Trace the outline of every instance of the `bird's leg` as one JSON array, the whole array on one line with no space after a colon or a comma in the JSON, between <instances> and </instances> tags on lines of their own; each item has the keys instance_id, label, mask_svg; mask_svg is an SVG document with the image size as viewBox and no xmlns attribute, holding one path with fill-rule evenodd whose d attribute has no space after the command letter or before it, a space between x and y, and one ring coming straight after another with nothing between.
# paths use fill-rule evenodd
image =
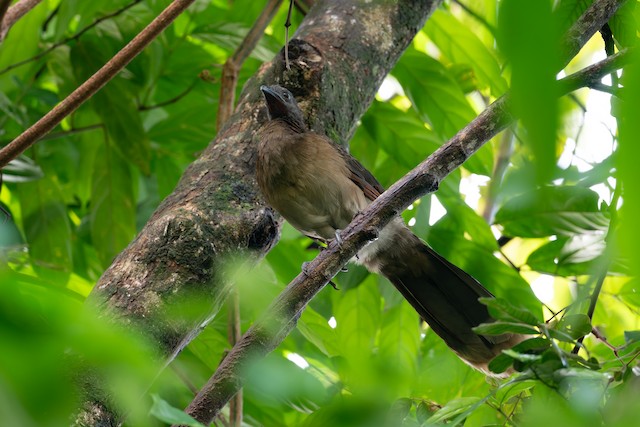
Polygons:
<instances>
[{"instance_id":1,"label":"bird's leg","mask_svg":"<svg viewBox=\"0 0 640 427\"><path fill-rule=\"evenodd\" d=\"M341 247L343 242L340 236L341 229L336 229L335 232L335 239L339 247Z\"/></svg>"},{"instance_id":2,"label":"bird's leg","mask_svg":"<svg viewBox=\"0 0 640 427\"><path fill-rule=\"evenodd\" d=\"M307 236L309 237L314 241L315 247L312 247L320 250L318 251L322 251L326 249L327 242L326 240L315 237ZM339 236L339 232L342 230L337 230L335 231L336 241L337 241L339 246L341 246L342 242L341 238ZM341 268L340 272L348 272L348 269L346 265ZM333 283L332 282L332 286L337 289ZM312 248L311 244L307 249ZM324 246L320 245L322 244L326 245Z\"/></svg>"},{"instance_id":3,"label":"bird's leg","mask_svg":"<svg viewBox=\"0 0 640 427\"><path fill-rule=\"evenodd\" d=\"M341 247L343 242L340 236L341 229L336 229L335 232L335 240L337 243L339 247ZM340 271L343 272L348 272L348 269L346 265L344 265L341 269Z\"/></svg>"}]
</instances>

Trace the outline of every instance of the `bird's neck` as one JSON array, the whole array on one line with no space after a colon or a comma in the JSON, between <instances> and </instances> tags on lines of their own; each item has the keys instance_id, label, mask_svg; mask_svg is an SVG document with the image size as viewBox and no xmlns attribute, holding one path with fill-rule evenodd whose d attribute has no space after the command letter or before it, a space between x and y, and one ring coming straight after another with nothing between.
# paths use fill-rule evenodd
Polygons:
<instances>
[{"instance_id":1,"label":"bird's neck","mask_svg":"<svg viewBox=\"0 0 640 427\"><path fill-rule=\"evenodd\" d=\"M292 158L292 153L296 153L296 147L293 146L300 142L304 131L292 126L281 118L272 120L263 125L259 131L259 154L263 168L264 177L269 177L268 180L278 180L282 179L291 172L289 163Z\"/></svg>"}]
</instances>

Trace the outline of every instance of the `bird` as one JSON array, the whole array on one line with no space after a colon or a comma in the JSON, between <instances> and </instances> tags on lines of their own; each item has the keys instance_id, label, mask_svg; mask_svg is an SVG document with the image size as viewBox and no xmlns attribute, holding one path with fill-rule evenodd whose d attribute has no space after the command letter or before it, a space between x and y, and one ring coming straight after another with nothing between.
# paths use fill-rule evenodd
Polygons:
<instances>
[{"instance_id":1,"label":"bird","mask_svg":"<svg viewBox=\"0 0 640 427\"><path fill-rule=\"evenodd\" d=\"M325 135L310 131L306 125L303 113L291 92L280 85L262 85L260 89L266 103L268 120L263 123L256 134L258 144L256 166L257 183L266 202L294 227L308 237L325 242L331 241L364 209L385 190L369 171L343 148ZM374 273L381 274L389 280L437 335L464 361L489 375L488 363L504 350L522 341L521 335L508 333L496 336L477 335L472 328L483 323L494 322L486 306L478 300L482 297L494 297L491 293L470 275L438 254L411 231L397 215L379 234L377 238L358 252L355 261Z\"/></svg>"}]
</instances>

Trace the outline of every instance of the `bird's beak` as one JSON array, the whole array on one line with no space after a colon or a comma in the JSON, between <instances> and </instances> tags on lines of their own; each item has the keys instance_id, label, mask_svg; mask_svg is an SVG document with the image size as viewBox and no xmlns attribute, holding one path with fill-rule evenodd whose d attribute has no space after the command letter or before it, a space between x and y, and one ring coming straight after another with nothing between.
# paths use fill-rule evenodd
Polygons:
<instances>
[{"instance_id":1,"label":"bird's beak","mask_svg":"<svg viewBox=\"0 0 640 427\"><path fill-rule=\"evenodd\" d=\"M268 86L262 85L260 88L265 98L266 103L269 111L269 115L271 119L286 116L288 113L288 108L286 102L282 99L281 95L272 88Z\"/></svg>"}]
</instances>

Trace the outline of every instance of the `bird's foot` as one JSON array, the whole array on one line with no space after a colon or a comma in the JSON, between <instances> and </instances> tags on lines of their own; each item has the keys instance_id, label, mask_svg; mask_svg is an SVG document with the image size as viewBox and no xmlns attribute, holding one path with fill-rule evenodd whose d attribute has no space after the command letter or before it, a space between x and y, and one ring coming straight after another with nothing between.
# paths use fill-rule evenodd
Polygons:
<instances>
[{"instance_id":1,"label":"bird's foot","mask_svg":"<svg viewBox=\"0 0 640 427\"><path fill-rule=\"evenodd\" d=\"M335 231L335 240L337 243L339 247L341 247L343 242L341 236L340 238L340 234L341 230L337 229ZM340 271L343 272L348 272L348 269L346 265L342 267Z\"/></svg>"},{"instance_id":2,"label":"bird's foot","mask_svg":"<svg viewBox=\"0 0 640 427\"><path fill-rule=\"evenodd\" d=\"M310 262L304 262L302 263L301 268L302 273L309 277L310 275L308 269Z\"/></svg>"},{"instance_id":3,"label":"bird's foot","mask_svg":"<svg viewBox=\"0 0 640 427\"><path fill-rule=\"evenodd\" d=\"M341 236L340 238L340 234L341 230L340 229L336 229L335 232L335 239L339 247L341 247L343 242Z\"/></svg>"}]
</instances>

